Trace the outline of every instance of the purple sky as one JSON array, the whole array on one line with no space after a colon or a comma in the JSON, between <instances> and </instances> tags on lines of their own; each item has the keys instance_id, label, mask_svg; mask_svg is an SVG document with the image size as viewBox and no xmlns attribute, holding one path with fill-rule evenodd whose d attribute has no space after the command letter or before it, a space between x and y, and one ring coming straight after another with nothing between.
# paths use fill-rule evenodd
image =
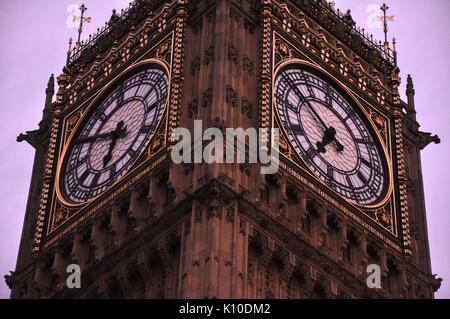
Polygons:
<instances>
[{"instance_id":1,"label":"purple sky","mask_svg":"<svg viewBox=\"0 0 450 319\"><path fill-rule=\"evenodd\" d=\"M9 291L2 276L15 268L33 161L34 149L25 143L19 144L14 141L20 132L36 129L42 115L45 87L51 73L60 74L65 61L68 37L76 37L77 31L68 27L67 22L70 14L70 4L81 4L74 0L18 0L12 1L0 0L0 96L0 175L2 182L0 186L1 217L0 230L0 298L9 298ZM417 116L422 130L437 133L443 141L440 145L431 145L422 152L422 159L433 272L445 279L437 297L450 299L450 239L448 202L450 169L449 163L450 119L449 105L450 93L448 82L450 67L450 0L387 0L391 15L395 15L395 20L390 27L390 37L395 36L398 42L399 62L403 82L401 88L402 98L405 99L406 74L412 74L415 86ZM378 39L383 40L383 31L373 24L371 5L381 6L382 0L334 0L341 11L351 7L353 16L359 26L363 27ZM86 0L85 4L89 9L87 15L92 17L92 23L87 25L85 35L92 33L110 17L112 8L120 9L128 5L128 0Z\"/></svg>"}]
</instances>

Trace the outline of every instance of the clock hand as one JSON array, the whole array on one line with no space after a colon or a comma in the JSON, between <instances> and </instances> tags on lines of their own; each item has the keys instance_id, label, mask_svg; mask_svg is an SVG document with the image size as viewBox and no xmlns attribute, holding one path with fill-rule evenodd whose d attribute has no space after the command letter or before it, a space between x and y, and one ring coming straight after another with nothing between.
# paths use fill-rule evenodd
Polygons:
<instances>
[{"instance_id":1,"label":"clock hand","mask_svg":"<svg viewBox=\"0 0 450 319\"><path fill-rule=\"evenodd\" d=\"M336 130L331 126L325 130L323 138L321 142L317 142L317 146L319 154L320 153L324 153L326 152L325 147L327 145L334 141L336 143L336 147L338 152L342 152L344 148L344 146L337 141L335 136L336 134Z\"/></svg>"},{"instance_id":2,"label":"clock hand","mask_svg":"<svg viewBox=\"0 0 450 319\"><path fill-rule=\"evenodd\" d=\"M108 153L104 156L103 161L104 166L105 168L110 161L111 161L112 157L112 153L116 145L116 141L117 142L114 138L111 142Z\"/></svg>"},{"instance_id":3,"label":"clock hand","mask_svg":"<svg viewBox=\"0 0 450 319\"><path fill-rule=\"evenodd\" d=\"M306 99L304 95L298 88L291 78L287 77L286 79L288 82L288 83L298 97L300 102L304 101L312 112L317 121L318 120L325 130L327 129L327 125L325 123L308 100ZM289 102L291 105L293 104Z\"/></svg>"},{"instance_id":4,"label":"clock hand","mask_svg":"<svg viewBox=\"0 0 450 319\"><path fill-rule=\"evenodd\" d=\"M336 131L334 127L330 126L328 127L322 119L308 100L304 99L304 100L313 114L319 121L324 128L324 134L323 138L320 149L319 146L319 141L318 144L318 151L321 152L321 150L324 154L326 152L324 148L327 145L332 142L334 142L336 146L336 148L338 152L342 152L344 150L344 146L337 140L336 135Z\"/></svg>"},{"instance_id":5,"label":"clock hand","mask_svg":"<svg viewBox=\"0 0 450 319\"><path fill-rule=\"evenodd\" d=\"M299 98L299 101L304 101L312 112L314 116L320 123L323 127L325 131L324 132L324 139L328 139L332 137L332 141L334 141L336 145L336 148L338 152L342 152L344 150L344 146L335 138L336 130L332 127L328 127L326 124L319 115L315 109L298 88L292 80L291 78L287 77L287 81L289 82L290 86L294 91ZM330 144L328 143L324 145L323 146L323 147L328 144ZM331 133L334 131L334 134Z\"/></svg>"},{"instance_id":6,"label":"clock hand","mask_svg":"<svg viewBox=\"0 0 450 319\"><path fill-rule=\"evenodd\" d=\"M308 100L304 99L305 102L311 111L312 111L313 115L319 123L323 126L324 130L327 130L328 128L324 121L322 119L316 111L315 109Z\"/></svg>"},{"instance_id":7,"label":"clock hand","mask_svg":"<svg viewBox=\"0 0 450 319\"><path fill-rule=\"evenodd\" d=\"M317 142L317 145L319 153L325 153L326 151L324 147L332 142L336 143L336 148L338 152L342 152L344 150L344 146L336 139L335 134L336 136L336 131L334 127L330 126L329 128L325 123L311 104L310 102L305 99L304 100L306 104L307 104L313 115L316 119L322 126L324 129L324 134L322 142Z\"/></svg>"},{"instance_id":8,"label":"clock hand","mask_svg":"<svg viewBox=\"0 0 450 319\"><path fill-rule=\"evenodd\" d=\"M112 158L112 154L117 143L117 140L122 137L126 135L126 127L124 122L120 121L117 125L116 129L112 132L112 137L110 146L107 154L103 157L103 162L105 168L109 162L110 162Z\"/></svg>"},{"instance_id":9,"label":"clock hand","mask_svg":"<svg viewBox=\"0 0 450 319\"><path fill-rule=\"evenodd\" d=\"M84 143L94 141L98 139L102 139L112 137L117 134L121 136L122 136L126 133L124 128L120 129L122 130L117 131L117 129L114 131L109 132L95 135L81 138L74 140L74 143Z\"/></svg>"},{"instance_id":10,"label":"clock hand","mask_svg":"<svg viewBox=\"0 0 450 319\"><path fill-rule=\"evenodd\" d=\"M336 145L336 148L338 152L342 152L344 150L344 146L335 138L336 131L332 126L328 127L326 124L319 115L315 109L312 105L298 89L296 85L290 81L289 81L294 91L297 95L299 97L299 101L304 101L307 105L313 114L313 115L323 127L324 129L324 139L328 139L332 138L332 141L334 141ZM325 152L324 147L326 145L330 143L331 142L329 142L325 144L319 149L318 147L319 153L322 149L324 153ZM334 131L334 134L331 133Z\"/></svg>"},{"instance_id":11,"label":"clock hand","mask_svg":"<svg viewBox=\"0 0 450 319\"><path fill-rule=\"evenodd\" d=\"M114 131L111 131L111 132L95 135L87 137L81 138L74 140L74 143L84 143L94 141L98 139L102 139L111 137L112 136L113 136Z\"/></svg>"},{"instance_id":12,"label":"clock hand","mask_svg":"<svg viewBox=\"0 0 450 319\"><path fill-rule=\"evenodd\" d=\"M344 147L336 138L335 136L333 139L333 140L336 146L336 150L339 152L343 152L344 148Z\"/></svg>"}]
</instances>

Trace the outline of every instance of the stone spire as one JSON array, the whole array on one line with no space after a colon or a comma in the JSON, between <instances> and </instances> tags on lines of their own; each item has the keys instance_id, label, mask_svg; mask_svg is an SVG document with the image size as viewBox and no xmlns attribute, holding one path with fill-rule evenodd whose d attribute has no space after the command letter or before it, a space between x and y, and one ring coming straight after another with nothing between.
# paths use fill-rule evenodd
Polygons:
<instances>
[{"instance_id":1,"label":"stone spire","mask_svg":"<svg viewBox=\"0 0 450 319\"><path fill-rule=\"evenodd\" d=\"M54 89L55 83L54 74L51 74L51 75L48 82L47 87L45 92L46 94L45 104L43 112L43 120L47 118L51 114L52 108L52 101L55 91L55 87Z\"/></svg>"},{"instance_id":2,"label":"stone spire","mask_svg":"<svg viewBox=\"0 0 450 319\"><path fill-rule=\"evenodd\" d=\"M413 83L412 78L410 74L408 74L407 79L406 93L407 97L407 113L409 117L415 121L416 119L415 103L414 98L415 92Z\"/></svg>"}]
</instances>

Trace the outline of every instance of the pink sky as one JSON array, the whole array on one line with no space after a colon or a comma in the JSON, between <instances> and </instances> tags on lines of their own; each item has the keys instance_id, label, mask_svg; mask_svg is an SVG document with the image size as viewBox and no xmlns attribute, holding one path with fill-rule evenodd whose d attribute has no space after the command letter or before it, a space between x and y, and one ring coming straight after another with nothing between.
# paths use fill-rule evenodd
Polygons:
<instances>
[{"instance_id":1,"label":"pink sky","mask_svg":"<svg viewBox=\"0 0 450 319\"><path fill-rule=\"evenodd\" d=\"M2 277L15 267L33 162L34 150L25 143L19 144L14 141L20 132L36 129L42 115L45 87L51 73L60 74L65 61L68 37L76 37L77 31L67 26L70 4L82 4L72 0L24 0L6 1L2 0L0 5L0 87L0 176L3 182L0 186L1 215L0 232L0 298L9 298L9 291ZM437 133L443 142L439 145L431 145L422 152L422 160L433 273L437 273L444 281L437 297L450 299L450 238L448 208L450 168L449 164L450 118L449 106L450 96L449 78L450 64L450 0L389 0L390 14L396 16L390 27L390 37L395 36L398 42L399 64L403 81L401 88L402 96L405 100L406 74L411 73L415 84L417 117L423 131ZM335 0L336 6L342 10L351 8L353 16L359 26L363 27L378 39L383 40L382 29L373 28L369 20L372 13L370 5L381 6L382 1L370 0ZM92 17L92 23L87 25L85 35L92 33L110 17L112 8L121 9L129 3L125 0L86 0L85 4L89 9L87 15Z\"/></svg>"}]
</instances>

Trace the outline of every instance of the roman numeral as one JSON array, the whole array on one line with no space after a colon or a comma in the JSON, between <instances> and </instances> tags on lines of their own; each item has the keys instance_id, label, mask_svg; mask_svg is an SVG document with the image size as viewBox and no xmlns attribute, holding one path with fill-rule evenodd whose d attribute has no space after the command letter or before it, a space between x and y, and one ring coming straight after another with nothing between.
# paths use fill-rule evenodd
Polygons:
<instances>
[{"instance_id":1,"label":"roman numeral","mask_svg":"<svg viewBox=\"0 0 450 319\"><path fill-rule=\"evenodd\" d=\"M300 91L293 81L289 76L287 76L285 77L286 81L290 87L295 93L298 97L300 102L305 100L305 98L303 94Z\"/></svg>"},{"instance_id":2,"label":"roman numeral","mask_svg":"<svg viewBox=\"0 0 450 319\"><path fill-rule=\"evenodd\" d=\"M119 104L123 102L124 100L124 87L122 83L117 89L117 103Z\"/></svg>"},{"instance_id":3,"label":"roman numeral","mask_svg":"<svg viewBox=\"0 0 450 319\"><path fill-rule=\"evenodd\" d=\"M128 154L132 157L134 157L136 155L137 151L132 148L129 148L128 150Z\"/></svg>"},{"instance_id":4,"label":"roman numeral","mask_svg":"<svg viewBox=\"0 0 450 319\"><path fill-rule=\"evenodd\" d=\"M376 192L375 193L375 189L371 186L373 185L367 185L368 192L373 196L374 196Z\"/></svg>"},{"instance_id":5,"label":"roman numeral","mask_svg":"<svg viewBox=\"0 0 450 319\"><path fill-rule=\"evenodd\" d=\"M96 187L100 176L100 174L95 174L93 179L91 183L91 187Z\"/></svg>"},{"instance_id":6,"label":"roman numeral","mask_svg":"<svg viewBox=\"0 0 450 319\"><path fill-rule=\"evenodd\" d=\"M97 112L94 116L95 119L100 121L104 121L106 118L107 116L108 115L103 112Z\"/></svg>"},{"instance_id":7,"label":"roman numeral","mask_svg":"<svg viewBox=\"0 0 450 319\"><path fill-rule=\"evenodd\" d=\"M334 172L332 166L328 165L327 166L327 176L330 182L334 180Z\"/></svg>"},{"instance_id":8,"label":"roman numeral","mask_svg":"<svg viewBox=\"0 0 450 319\"><path fill-rule=\"evenodd\" d=\"M347 113L347 116L342 120L345 122L350 118L351 118L355 115L356 111L353 109Z\"/></svg>"},{"instance_id":9,"label":"roman numeral","mask_svg":"<svg viewBox=\"0 0 450 319\"><path fill-rule=\"evenodd\" d=\"M312 85L307 85L307 89L309 93L311 98L315 98L316 97L314 93L314 91L311 86Z\"/></svg>"},{"instance_id":10,"label":"roman numeral","mask_svg":"<svg viewBox=\"0 0 450 319\"><path fill-rule=\"evenodd\" d=\"M147 79L148 74L146 73L141 73L138 77L138 81L142 82Z\"/></svg>"},{"instance_id":11,"label":"roman numeral","mask_svg":"<svg viewBox=\"0 0 450 319\"><path fill-rule=\"evenodd\" d=\"M88 170L85 170L79 178L80 185L81 184L85 183L84 182L90 174Z\"/></svg>"},{"instance_id":12,"label":"roman numeral","mask_svg":"<svg viewBox=\"0 0 450 319\"><path fill-rule=\"evenodd\" d=\"M288 101L287 102L287 108L288 108L295 113L299 112L298 111L298 105L297 107L293 105L293 104Z\"/></svg>"},{"instance_id":13,"label":"roman numeral","mask_svg":"<svg viewBox=\"0 0 450 319\"><path fill-rule=\"evenodd\" d=\"M358 144L363 144L368 145L373 144L371 143L373 142L368 139L361 138L357 138L356 140L355 138L355 142Z\"/></svg>"},{"instance_id":14,"label":"roman numeral","mask_svg":"<svg viewBox=\"0 0 450 319\"><path fill-rule=\"evenodd\" d=\"M346 180L349 187L352 189L354 188L353 184L349 176L346 176Z\"/></svg>"},{"instance_id":15,"label":"roman numeral","mask_svg":"<svg viewBox=\"0 0 450 319\"><path fill-rule=\"evenodd\" d=\"M327 85L327 88L325 92L325 102L331 109L333 106L331 93L330 91L331 89L329 85Z\"/></svg>"},{"instance_id":16,"label":"roman numeral","mask_svg":"<svg viewBox=\"0 0 450 319\"><path fill-rule=\"evenodd\" d=\"M347 174L346 179L347 183L350 189L351 195L353 200L354 199L359 199L359 197L355 191L354 188L354 186L349 176Z\"/></svg>"},{"instance_id":17,"label":"roman numeral","mask_svg":"<svg viewBox=\"0 0 450 319\"><path fill-rule=\"evenodd\" d=\"M303 135L304 133L303 128L298 124L291 124L289 128L294 134Z\"/></svg>"},{"instance_id":18,"label":"roman numeral","mask_svg":"<svg viewBox=\"0 0 450 319\"><path fill-rule=\"evenodd\" d=\"M86 163L87 159L87 157L85 157L81 159L77 162L69 166L67 171L68 173L72 172L76 170L80 167L85 163Z\"/></svg>"},{"instance_id":19,"label":"roman numeral","mask_svg":"<svg viewBox=\"0 0 450 319\"><path fill-rule=\"evenodd\" d=\"M309 148L306 152L305 157L306 155L306 159L311 160L317 155L316 151L312 148Z\"/></svg>"},{"instance_id":20,"label":"roman numeral","mask_svg":"<svg viewBox=\"0 0 450 319\"><path fill-rule=\"evenodd\" d=\"M152 111L154 109L158 106L159 102L158 100L156 101L149 107L149 111L148 112Z\"/></svg>"},{"instance_id":21,"label":"roman numeral","mask_svg":"<svg viewBox=\"0 0 450 319\"><path fill-rule=\"evenodd\" d=\"M148 90L148 92L146 92L145 96L143 98L144 100L148 100L147 99L153 91L154 90Z\"/></svg>"},{"instance_id":22,"label":"roman numeral","mask_svg":"<svg viewBox=\"0 0 450 319\"><path fill-rule=\"evenodd\" d=\"M142 127L140 131L143 133L149 133L154 131L155 127L152 123L151 125L147 125Z\"/></svg>"},{"instance_id":23,"label":"roman numeral","mask_svg":"<svg viewBox=\"0 0 450 319\"><path fill-rule=\"evenodd\" d=\"M357 173L358 178L365 184L367 183L367 179L365 177L359 170Z\"/></svg>"},{"instance_id":24,"label":"roman numeral","mask_svg":"<svg viewBox=\"0 0 450 319\"><path fill-rule=\"evenodd\" d=\"M360 158L360 159L362 163L366 165L368 168L372 169L372 164L367 160L363 157Z\"/></svg>"},{"instance_id":25,"label":"roman numeral","mask_svg":"<svg viewBox=\"0 0 450 319\"><path fill-rule=\"evenodd\" d=\"M112 165L110 169L110 178L114 178L114 177L116 173L116 166L114 165Z\"/></svg>"}]
</instances>

